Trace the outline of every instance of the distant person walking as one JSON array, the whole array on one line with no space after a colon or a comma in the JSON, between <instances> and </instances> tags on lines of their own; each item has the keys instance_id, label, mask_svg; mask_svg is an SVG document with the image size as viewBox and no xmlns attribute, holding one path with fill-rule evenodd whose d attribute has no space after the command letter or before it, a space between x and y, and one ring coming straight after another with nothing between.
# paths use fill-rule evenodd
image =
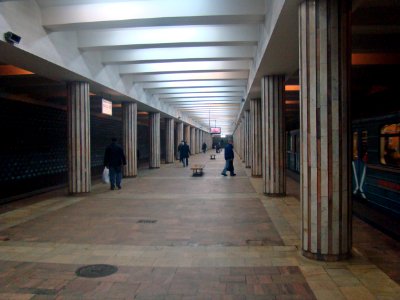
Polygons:
<instances>
[{"instance_id":1,"label":"distant person walking","mask_svg":"<svg viewBox=\"0 0 400 300\"><path fill-rule=\"evenodd\" d=\"M233 162L234 158L233 145L233 141L231 140L229 140L227 145L225 146L224 157L226 161L225 166L221 174L221 175L226 176L227 176L226 172L229 171L230 171L230 176L236 176L235 172L234 174L234 169Z\"/></svg>"},{"instance_id":2,"label":"distant person walking","mask_svg":"<svg viewBox=\"0 0 400 300\"><path fill-rule=\"evenodd\" d=\"M122 173L122 166L126 164L126 159L121 146L116 143L117 139L112 137L112 143L107 147L105 151L104 162L104 166L109 169L110 185L110 190L114 190L116 186L119 189L121 189Z\"/></svg>"},{"instance_id":3,"label":"distant person walking","mask_svg":"<svg viewBox=\"0 0 400 300\"><path fill-rule=\"evenodd\" d=\"M202 148L203 153L206 153L207 149L207 144L204 142L203 141Z\"/></svg>"},{"instance_id":4,"label":"distant person walking","mask_svg":"<svg viewBox=\"0 0 400 300\"><path fill-rule=\"evenodd\" d=\"M180 150L179 148L180 155L180 159L183 165L183 167L187 167L188 165L188 159L190 155L191 154L189 145L187 145L186 141L183 141L183 144L180 145Z\"/></svg>"},{"instance_id":5,"label":"distant person walking","mask_svg":"<svg viewBox=\"0 0 400 300\"><path fill-rule=\"evenodd\" d=\"M220 151L221 146L219 142L216 144L216 153L219 153Z\"/></svg>"}]
</instances>

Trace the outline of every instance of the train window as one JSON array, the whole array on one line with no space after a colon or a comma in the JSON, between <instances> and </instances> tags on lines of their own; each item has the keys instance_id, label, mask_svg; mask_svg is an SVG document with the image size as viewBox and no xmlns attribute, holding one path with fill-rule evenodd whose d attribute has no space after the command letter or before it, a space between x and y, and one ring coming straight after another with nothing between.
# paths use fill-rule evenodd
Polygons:
<instances>
[{"instance_id":1,"label":"train window","mask_svg":"<svg viewBox=\"0 0 400 300\"><path fill-rule=\"evenodd\" d=\"M392 124L383 126L381 130L380 137L380 159L381 163L385 165L392 166L400 167L400 123L396 124Z\"/></svg>"},{"instance_id":2,"label":"train window","mask_svg":"<svg viewBox=\"0 0 400 300\"><path fill-rule=\"evenodd\" d=\"M357 160L358 158L358 132L356 131L354 132L353 133L353 160Z\"/></svg>"},{"instance_id":3,"label":"train window","mask_svg":"<svg viewBox=\"0 0 400 300\"><path fill-rule=\"evenodd\" d=\"M365 162L367 157L366 157L368 150L368 131L364 130L361 133L361 147L359 151L360 152L359 154L361 158L362 158Z\"/></svg>"}]
</instances>

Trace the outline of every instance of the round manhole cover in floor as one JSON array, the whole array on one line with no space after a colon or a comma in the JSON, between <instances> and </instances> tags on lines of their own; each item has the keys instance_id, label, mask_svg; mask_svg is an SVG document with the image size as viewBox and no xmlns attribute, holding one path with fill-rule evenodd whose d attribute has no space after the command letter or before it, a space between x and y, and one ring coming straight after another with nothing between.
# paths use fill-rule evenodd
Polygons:
<instances>
[{"instance_id":1,"label":"round manhole cover in floor","mask_svg":"<svg viewBox=\"0 0 400 300\"><path fill-rule=\"evenodd\" d=\"M113 274L118 271L118 268L115 266L104 264L96 264L94 265L90 265L81 267L75 271L76 275L80 277L93 278L109 276L109 275Z\"/></svg>"}]
</instances>

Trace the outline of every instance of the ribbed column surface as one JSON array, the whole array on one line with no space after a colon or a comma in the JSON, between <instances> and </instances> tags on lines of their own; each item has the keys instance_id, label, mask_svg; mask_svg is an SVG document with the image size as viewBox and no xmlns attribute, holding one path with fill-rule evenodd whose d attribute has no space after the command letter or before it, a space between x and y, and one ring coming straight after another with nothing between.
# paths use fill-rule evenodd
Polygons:
<instances>
[{"instance_id":1,"label":"ribbed column surface","mask_svg":"<svg viewBox=\"0 0 400 300\"><path fill-rule=\"evenodd\" d=\"M123 144L124 152L126 156L127 164L124 168L124 176L129 177L137 177L137 103L123 103L122 107L123 117Z\"/></svg>"},{"instance_id":2,"label":"ribbed column surface","mask_svg":"<svg viewBox=\"0 0 400 300\"><path fill-rule=\"evenodd\" d=\"M251 166L251 157L250 138L250 111L248 110L247 109L244 113L244 129L245 133L244 140L244 152L245 164L246 168L250 168Z\"/></svg>"},{"instance_id":3,"label":"ribbed column surface","mask_svg":"<svg viewBox=\"0 0 400 300\"><path fill-rule=\"evenodd\" d=\"M153 112L149 114L150 122L150 156L149 167L152 168L159 168L160 166L160 155L161 157L160 151L161 153L160 146L160 113L156 112Z\"/></svg>"},{"instance_id":4,"label":"ribbed column surface","mask_svg":"<svg viewBox=\"0 0 400 300\"><path fill-rule=\"evenodd\" d=\"M237 144L235 144L236 153L240 156L237 158L241 159L241 146L242 138L241 127L241 123L239 123L239 124L236 131L237 139Z\"/></svg>"},{"instance_id":5,"label":"ribbed column surface","mask_svg":"<svg viewBox=\"0 0 400 300\"><path fill-rule=\"evenodd\" d=\"M262 176L262 141L261 112L261 99L250 99L250 120L251 118L250 127L250 148L252 153L251 162L251 170L252 176L257 177Z\"/></svg>"},{"instance_id":6,"label":"ribbed column surface","mask_svg":"<svg viewBox=\"0 0 400 300\"><path fill-rule=\"evenodd\" d=\"M197 145L198 153L201 153L201 130L199 129L197 129L197 134L198 132L197 137Z\"/></svg>"},{"instance_id":7,"label":"ribbed column surface","mask_svg":"<svg viewBox=\"0 0 400 300\"><path fill-rule=\"evenodd\" d=\"M206 141L208 149L212 149L212 137L210 133L206 133Z\"/></svg>"},{"instance_id":8,"label":"ribbed column surface","mask_svg":"<svg viewBox=\"0 0 400 300\"><path fill-rule=\"evenodd\" d=\"M275 75L277 76L267 76L262 79L262 131L263 155L262 159L263 163L263 167L264 193L268 195L274 195L278 196L285 195L286 191L285 182L286 184L285 173L285 133L284 110L284 101L283 97L284 87L284 76Z\"/></svg>"},{"instance_id":9,"label":"ribbed column surface","mask_svg":"<svg viewBox=\"0 0 400 300\"><path fill-rule=\"evenodd\" d=\"M234 143L234 147L237 154L238 152L238 150L240 146L239 129L239 127L236 127L236 128L233 135Z\"/></svg>"},{"instance_id":10,"label":"ribbed column surface","mask_svg":"<svg viewBox=\"0 0 400 300\"><path fill-rule=\"evenodd\" d=\"M241 127L241 148L240 150L242 163L243 162L245 161L245 120L244 116L242 116Z\"/></svg>"},{"instance_id":11,"label":"ribbed column surface","mask_svg":"<svg viewBox=\"0 0 400 300\"><path fill-rule=\"evenodd\" d=\"M91 167L90 144L90 107L89 84L85 82L70 82L67 86L67 92L68 130L68 160L69 164L68 173L68 179L69 193L73 194L78 193L90 192L91 188Z\"/></svg>"},{"instance_id":12,"label":"ribbed column surface","mask_svg":"<svg viewBox=\"0 0 400 300\"><path fill-rule=\"evenodd\" d=\"M169 118L165 120L166 128L166 155L165 162L168 163L173 163L174 161L174 146L175 148L174 141L174 120L171 118Z\"/></svg>"},{"instance_id":13,"label":"ribbed column surface","mask_svg":"<svg viewBox=\"0 0 400 300\"><path fill-rule=\"evenodd\" d=\"M195 153L195 154L199 153L198 148L198 138L199 134L198 133L198 128L197 130L196 127L194 131L195 135L194 141L195 143L193 147L193 153Z\"/></svg>"},{"instance_id":14,"label":"ribbed column surface","mask_svg":"<svg viewBox=\"0 0 400 300\"><path fill-rule=\"evenodd\" d=\"M190 150L192 154L196 154L196 128L192 127L191 128L191 137L190 146Z\"/></svg>"},{"instance_id":15,"label":"ribbed column surface","mask_svg":"<svg viewBox=\"0 0 400 300\"><path fill-rule=\"evenodd\" d=\"M178 122L180 123L177 123L177 135L176 142L177 140L177 145L175 145L176 153L176 158L179 159L179 152L177 150L178 146L184 138L183 137L183 131L184 127L182 122Z\"/></svg>"},{"instance_id":16,"label":"ribbed column surface","mask_svg":"<svg viewBox=\"0 0 400 300\"><path fill-rule=\"evenodd\" d=\"M185 125L184 128L184 139L186 142L186 143L190 145L191 141L191 129L190 125Z\"/></svg>"},{"instance_id":17,"label":"ribbed column surface","mask_svg":"<svg viewBox=\"0 0 400 300\"><path fill-rule=\"evenodd\" d=\"M302 217L302 246L303 254L310 258L321 260L337 260L348 257L351 251L351 200L349 192L350 184L349 177L349 118L348 111L350 54L349 35L349 20L351 1L341 0L321 0L319 1L306 1L300 5L300 73L301 95L300 107L301 157L301 195Z\"/></svg>"}]
</instances>

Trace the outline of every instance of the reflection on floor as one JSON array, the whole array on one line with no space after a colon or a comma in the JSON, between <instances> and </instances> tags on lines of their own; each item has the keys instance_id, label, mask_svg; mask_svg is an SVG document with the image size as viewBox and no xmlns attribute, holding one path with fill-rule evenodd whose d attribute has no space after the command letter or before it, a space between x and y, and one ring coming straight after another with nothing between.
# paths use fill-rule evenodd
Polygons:
<instances>
[{"instance_id":1,"label":"reflection on floor","mask_svg":"<svg viewBox=\"0 0 400 300\"><path fill-rule=\"evenodd\" d=\"M224 177L219 174L224 166L223 154L217 154L216 160L209 160L209 154L199 154L191 157L190 163L202 163L206 165L203 177L193 177L190 168L182 168L179 163L164 165L159 169L141 169L137 178L123 180L123 190L112 191L101 183L94 185L93 192L88 195L70 197L58 195L36 201L31 200L0 213L0 299L336 299L400 299L400 243L396 242L359 220L354 218L354 256L348 261L332 263L311 261L301 256L299 249L299 218L298 183L288 178L289 196L282 198L267 197L262 194L261 179L249 177L249 169L245 169L239 161L235 161L236 177ZM74 273L79 267L91 264L110 264L118 267L118 272L106 277L92 278L80 278Z\"/></svg>"}]
</instances>

